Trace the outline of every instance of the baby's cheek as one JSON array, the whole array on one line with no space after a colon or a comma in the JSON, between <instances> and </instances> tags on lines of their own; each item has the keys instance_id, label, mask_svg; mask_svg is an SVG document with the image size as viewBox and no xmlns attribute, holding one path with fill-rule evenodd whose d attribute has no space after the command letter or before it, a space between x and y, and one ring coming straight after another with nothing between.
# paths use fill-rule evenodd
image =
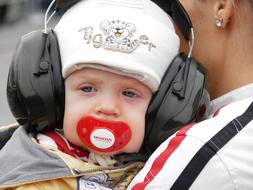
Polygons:
<instances>
[{"instance_id":1,"label":"baby's cheek","mask_svg":"<svg viewBox=\"0 0 253 190\"><path fill-rule=\"evenodd\" d=\"M144 124L143 126L140 122L139 124L141 125L136 126L136 128L132 130L132 135L133 133L132 138L129 146L130 150L131 148L133 152L138 152L140 148L142 145L144 138L144 130L145 132Z\"/></svg>"},{"instance_id":2,"label":"baby's cheek","mask_svg":"<svg viewBox=\"0 0 253 190\"><path fill-rule=\"evenodd\" d=\"M76 131L76 127L74 126L68 126L63 128L64 134L64 135L67 139L68 140L72 143L79 146L82 145L82 144L78 136Z\"/></svg>"},{"instance_id":3,"label":"baby's cheek","mask_svg":"<svg viewBox=\"0 0 253 190\"><path fill-rule=\"evenodd\" d=\"M79 140L76 130L76 121L75 117L72 117L64 116L63 128L64 136L70 141L75 144L80 144L79 141Z\"/></svg>"}]
</instances>

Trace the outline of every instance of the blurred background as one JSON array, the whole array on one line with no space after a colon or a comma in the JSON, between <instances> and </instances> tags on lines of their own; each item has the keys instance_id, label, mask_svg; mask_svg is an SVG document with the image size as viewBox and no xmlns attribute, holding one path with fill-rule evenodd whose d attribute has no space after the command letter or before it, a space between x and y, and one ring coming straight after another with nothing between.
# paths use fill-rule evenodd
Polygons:
<instances>
[{"instance_id":1,"label":"blurred background","mask_svg":"<svg viewBox=\"0 0 253 190\"><path fill-rule=\"evenodd\" d=\"M4 126L16 122L12 115L9 109L7 101L6 92L6 85L8 73L9 68L15 48L21 36L31 31L41 29L43 28L43 22L45 11L52 0L0 0L0 126Z\"/></svg>"}]
</instances>

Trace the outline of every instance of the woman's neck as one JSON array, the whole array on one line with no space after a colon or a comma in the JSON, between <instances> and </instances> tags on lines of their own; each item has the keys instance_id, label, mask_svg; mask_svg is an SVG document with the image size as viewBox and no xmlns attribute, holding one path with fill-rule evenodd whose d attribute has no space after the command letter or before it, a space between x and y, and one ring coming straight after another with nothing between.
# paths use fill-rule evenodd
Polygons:
<instances>
[{"instance_id":1,"label":"woman's neck","mask_svg":"<svg viewBox=\"0 0 253 190\"><path fill-rule=\"evenodd\" d=\"M237 30L229 34L234 36L228 37L227 44L226 48L224 45L223 57L219 63L212 63L217 65L216 70L210 71L209 72L208 88L212 99L216 98L230 91L250 83L253 83L253 51L252 53L253 47L253 39L249 34L249 32L243 30ZM249 36L247 39L245 36Z\"/></svg>"}]
</instances>

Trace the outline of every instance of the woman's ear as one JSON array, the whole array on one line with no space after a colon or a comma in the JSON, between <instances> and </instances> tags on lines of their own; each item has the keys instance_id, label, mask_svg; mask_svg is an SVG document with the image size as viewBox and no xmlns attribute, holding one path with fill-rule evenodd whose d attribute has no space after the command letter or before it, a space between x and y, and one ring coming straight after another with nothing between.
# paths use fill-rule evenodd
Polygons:
<instances>
[{"instance_id":1,"label":"woman's ear","mask_svg":"<svg viewBox=\"0 0 253 190\"><path fill-rule=\"evenodd\" d=\"M217 0L215 4L214 5L214 14L216 26L221 28L225 28L229 22L232 17L233 17L235 12L234 8L235 6L235 0Z\"/></svg>"}]
</instances>

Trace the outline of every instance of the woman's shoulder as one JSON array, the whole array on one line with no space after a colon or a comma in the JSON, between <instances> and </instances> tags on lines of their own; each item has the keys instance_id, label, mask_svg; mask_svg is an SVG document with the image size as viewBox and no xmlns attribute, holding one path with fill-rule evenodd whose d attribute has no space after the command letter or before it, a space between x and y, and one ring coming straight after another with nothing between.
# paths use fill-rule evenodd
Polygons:
<instances>
[{"instance_id":1,"label":"woman's shoulder","mask_svg":"<svg viewBox=\"0 0 253 190\"><path fill-rule=\"evenodd\" d=\"M210 118L201 122L188 125L181 129L159 146L157 150L151 155L144 168L136 177L130 187L139 184L147 184L147 187L153 188L166 189L176 184L181 183L180 179L194 180L193 189L234 189L236 185L240 189L249 189L242 184L250 184L253 174L253 150L252 152L253 142L251 139L253 134L253 124L251 121L253 117L253 99L244 99L222 107ZM169 170L171 175L167 175ZM149 182L146 182L146 177Z\"/></svg>"},{"instance_id":2,"label":"woman's shoulder","mask_svg":"<svg viewBox=\"0 0 253 190\"><path fill-rule=\"evenodd\" d=\"M224 131L227 126L230 125L236 126L237 125L240 127L244 125L248 125L249 124L239 122L240 118L243 118L244 121L253 119L253 98L246 98L226 105L214 111L209 117L209 118L201 122L192 125L188 130L186 134L188 136L194 137L204 142L208 141L210 139L222 130Z\"/></svg>"}]
</instances>

